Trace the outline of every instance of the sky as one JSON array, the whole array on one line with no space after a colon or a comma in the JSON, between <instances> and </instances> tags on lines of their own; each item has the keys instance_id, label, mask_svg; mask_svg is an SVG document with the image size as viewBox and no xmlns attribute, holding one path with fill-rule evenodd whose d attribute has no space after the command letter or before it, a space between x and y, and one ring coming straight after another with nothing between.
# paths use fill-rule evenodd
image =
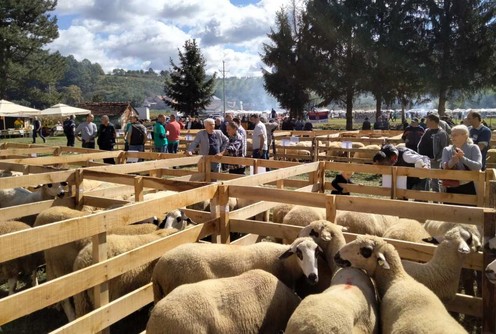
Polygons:
<instances>
[{"instance_id":1,"label":"sky","mask_svg":"<svg viewBox=\"0 0 496 334\"><path fill-rule=\"evenodd\" d=\"M206 61L206 69L208 74L216 73L221 78L224 60L226 77L244 77L261 76L261 68L265 67L260 59L263 43L268 43L267 33L275 25L275 13L292 1L289 0L126 0L59 0L54 14L58 17L59 37L47 46L52 51L58 51L65 56L72 55L79 61L87 59L94 63L99 63L107 74L115 68L122 68L127 70L152 69L158 71L170 69L170 57L177 64L178 50L182 51L186 40L195 39Z\"/></svg>"}]
</instances>

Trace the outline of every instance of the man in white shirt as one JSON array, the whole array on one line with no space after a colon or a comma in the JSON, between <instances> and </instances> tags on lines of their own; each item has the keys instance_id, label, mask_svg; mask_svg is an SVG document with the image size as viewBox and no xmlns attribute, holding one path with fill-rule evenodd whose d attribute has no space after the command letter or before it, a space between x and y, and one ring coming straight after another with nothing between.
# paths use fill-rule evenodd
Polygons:
<instances>
[{"instance_id":1,"label":"man in white shirt","mask_svg":"<svg viewBox=\"0 0 496 334\"><path fill-rule=\"evenodd\" d=\"M268 154L267 133L266 128L264 124L260 122L259 114L254 114L249 118L254 125L253 136L252 142L253 150L252 157L257 158L268 159Z\"/></svg>"}]
</instances>

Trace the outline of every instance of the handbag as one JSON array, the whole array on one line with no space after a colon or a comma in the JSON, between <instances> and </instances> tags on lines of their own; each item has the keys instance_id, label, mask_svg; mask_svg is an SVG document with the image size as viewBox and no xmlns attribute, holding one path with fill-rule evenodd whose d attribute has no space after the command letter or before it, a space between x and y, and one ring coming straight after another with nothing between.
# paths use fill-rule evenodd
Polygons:
<instances>
[{"instance_id":1,"label":"handbag","mask_svg":"<svg viewBox=\"0 0 496 334\"><path fill-rule=\"evenodd\" d=\"M447 188L456 187L460 186L461 184L460 180L446 179L441 179L441 185ZM449 170L457 170L457 165L455 165ZM471 170L466 166L464 165L464 170Z\"/></svg>"}]
</instances>

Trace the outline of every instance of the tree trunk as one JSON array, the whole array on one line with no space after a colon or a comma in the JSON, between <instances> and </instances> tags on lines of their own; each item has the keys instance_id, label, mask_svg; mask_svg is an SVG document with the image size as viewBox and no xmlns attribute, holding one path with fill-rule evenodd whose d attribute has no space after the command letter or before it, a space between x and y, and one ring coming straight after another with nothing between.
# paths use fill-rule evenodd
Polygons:
<instances>
[{"instance_id":1,"label":"tree trunk","mask_svg":"<svg viewBox=\"0 0 496 334\"><path fill-rule=\"evenodd\" d=\"M440 117L445 115L445 108L447 100L447 92L445 88L442 88L439 93L438 112L438 113Z\"/></svg>"},{"instance_id":2,"label":"tree trunk","mask_svg":"<svg viewBox=\"0 0 496 334\"><path fill-rule=\"evenodd\" d=\"M380 94L379 94L375 96L376 98L376 122L379 119L382 114L382 112L381 108L382 104L381 102L382 98Z\"/></svg>"},{"instance_id":3,"label":"tree trunk","mask_svg":"<svg viewBox=\"0 0 496 334\"><path fill-rule=\"evenodd\" d=\"M354 94L352 89L348 89L347 91L346 102L346 130L353 130L353 98Z\"/></svg>"}]
</instances>

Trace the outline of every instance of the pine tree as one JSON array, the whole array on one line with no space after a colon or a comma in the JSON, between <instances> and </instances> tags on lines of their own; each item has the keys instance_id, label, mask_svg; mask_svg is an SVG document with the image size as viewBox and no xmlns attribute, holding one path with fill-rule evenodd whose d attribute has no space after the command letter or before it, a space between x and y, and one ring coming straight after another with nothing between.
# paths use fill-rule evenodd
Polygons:
<instances>
[{"instance_id":1,"label":"pine tree","mask_svg":"<svg viewBox=\"0 0 496 334\"><path fill-rule=\"evenodd\" d=\"M52 77L48 76L48 72L39 70L43 64L52 62L58 59L49 59L55 56L43 50L44 46L58 37L57 19L48 14L55 9L57 1L43 0L2 0L0 4L0 79L0 98L10 99L15 98L20 101L19 96L29 100L33 98L41 101L46 100L39 94L52 94L54 90L50 91L50 85L55 84ZM39 85L33 85L33 75ZM46 76L41 76L43 72Z\"/></svg>"},{"instance_id":2,"label":"pine tree","mask_svg":"<svg viewBox=\"0 0 496 334\"><path fill-rule=\"evenodd\" d=\"M289 16L285 10L280 10L276 15L276 32L272 27L268 37L272 40L272 44L263 44L263 54L261 54L262 61L272 69L263 71L263 75L265 82L264 86L267 92L276 98L281 107L288 109L292 118L303 117L304 108L310 102L310 94L307 88L310 74L310 70L305 64L309 59L305 53L306 52L301 41L301 32L303 31L302 20L297 17L296 9L293 12L293 26L291 25Z\"/></svg>"},{"instance_id":3,"label":"pine tree","mask_svg":"<svg viewBox=\"0 0 496 334\"><path fill-rule=\"evenodd\" d=\"M172 71L165 77L165 93L168 98L164 102L177 111L183 112L187 115L194 116L198 115L199 110L203 110L210 102L213 95L216 73L208 80L205 71L205 67L206 63L194 39L185 42L184 47L184 53L179 50L179 59L180 65L175 65L171 58Z\"/></svg>"}]
</instances>

